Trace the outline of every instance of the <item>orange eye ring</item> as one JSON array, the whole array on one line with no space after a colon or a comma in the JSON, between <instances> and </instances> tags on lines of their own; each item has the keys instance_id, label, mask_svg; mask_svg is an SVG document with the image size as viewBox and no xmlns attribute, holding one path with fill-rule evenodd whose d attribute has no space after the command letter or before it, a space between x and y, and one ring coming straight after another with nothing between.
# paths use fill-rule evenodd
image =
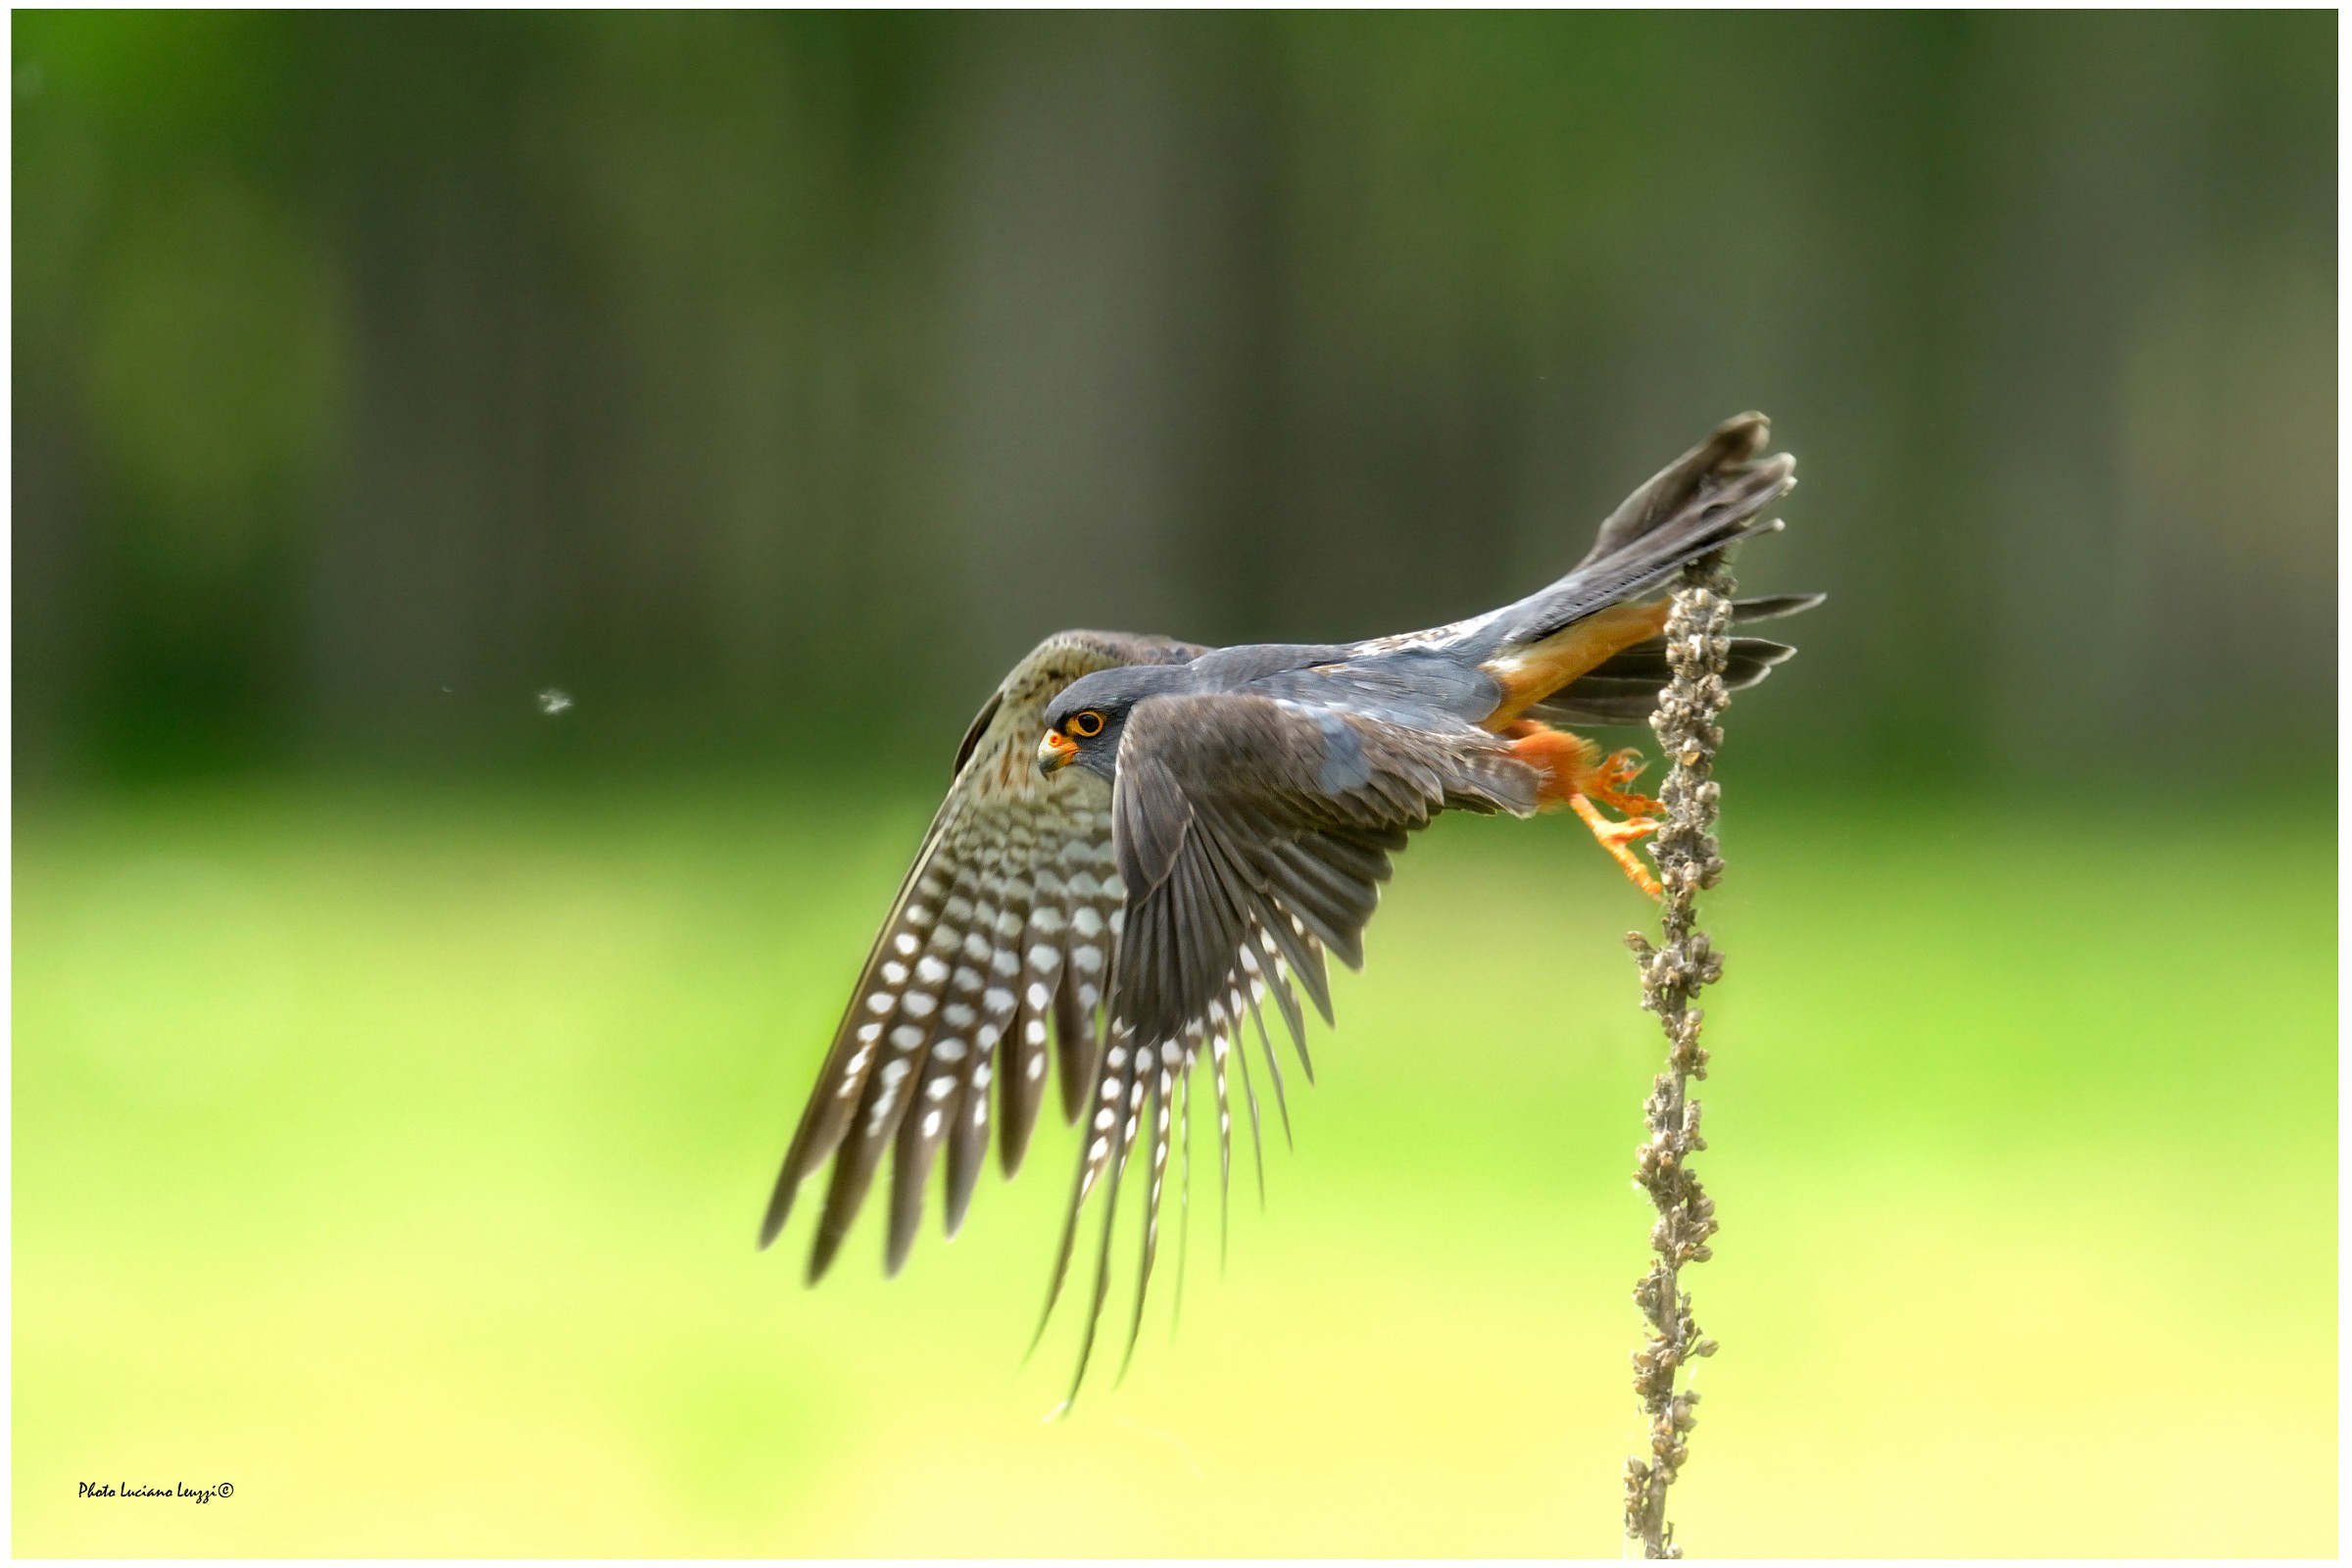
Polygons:
<instances>
[{"instance_id":1,"label":"orange eye ring","mask_svg":"<svg viewBox=\"0 0 2352 1568\"><path fill-rule=\"evenodd\" d=\"M1065 728L1068 733L1081 739L1092 738L1100 734L1103 726L1103 717L1099 711L1088 710L1074 714L1066 721Z\"/></svg>"}]
</instances>

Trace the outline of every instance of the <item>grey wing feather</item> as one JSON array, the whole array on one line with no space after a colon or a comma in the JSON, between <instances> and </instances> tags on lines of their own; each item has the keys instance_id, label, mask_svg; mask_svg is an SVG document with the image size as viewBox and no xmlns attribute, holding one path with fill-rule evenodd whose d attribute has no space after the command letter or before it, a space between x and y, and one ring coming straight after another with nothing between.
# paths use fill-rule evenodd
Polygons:
<instances>
[{"instance_id":1,"label":"grey wing feather","mask_svg":"<svg viewBox=\"0 0 2352 1568\"><path fill-rule=\"evenodd\" d=\"M1170 1081L1189 1070L1204 1045L1238 1041L1242 1009L1269 991L1295 1015L1290 985L1304 985L1325 1009L1320 960L1326 950L1360 967L1362 931L1406 836L1447 808L1528 813L1536 808L1534 771L1508 755L1506 742L1472 728L1434 732L1254 695L1214 694L1149 699L1135 707L1122 739L1112 808L1113 836L1127 896L1125 935L1113 972L1108 1006L1112 1035L1096 1081L1094 1111L1049 1296L1049 1314L1066 1276L1082 1209L1098 1183L1107 1188L1102 1244L1107 1249L1121 1172L1149 1116L1152 1141L1138 1318L1153 1256L1158 1191L1165 1164ZM1348 728L1362 782L1336 793L1321 786L1334 715ZM1078 1371L1081 1380L1108 1287L1107 1260L1098 1259Z\"/></svg>"},{"instance_id":2,"label":"grey wing feather","mask_svg":"<svg viewBox=\"0 0 2352 1568\"><path fill-rule=\"evenodd\" d=\"M1000 1157L1007 1174L1017 1167L1042 1102L1051 1036L1058 1036L1066 1104L1082 1097L1094 1071L1093 1020L1114 949L1121 898L1109 829L1109 786L1075 768L1043 780L1031 761L1046 704L1079 674L1129 664L1184 662L1203 651L1193 644L1118 633L1071 632L1047 639L1017 665L984 707L959 747L956 779L878 935L781 1167L760 1234L764 1248L786 1225L800 1185L830 1159L833 1167L808 1269L812 1282L827 1270L886 1157L895 1152L886 1264L894 1273L912 1243L929 1172L945 1149L949 1233L961 1224L984 1156L994 1090Z\"/></svg>"}]
</instances>

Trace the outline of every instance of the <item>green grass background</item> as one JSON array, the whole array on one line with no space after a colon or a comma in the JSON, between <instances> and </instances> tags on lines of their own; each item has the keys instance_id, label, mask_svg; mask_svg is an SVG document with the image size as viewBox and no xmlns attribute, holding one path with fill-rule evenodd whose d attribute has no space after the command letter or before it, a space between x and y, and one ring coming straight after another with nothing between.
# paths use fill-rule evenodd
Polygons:
<instances>
[{"instance_id":1,"label":"green grass background","mask_svg":"<svg viewBox=\"0 0 2352 1568\"><path fill-rule=\"evenodd\" d=\"M1056 1122L1016 1183L984 1185L964 1235L883 1283L871 1216L823 1289L801 1288L805 1211L775 1253L752 1248L765 1188L837 1010L931 802L780 786L397 794L321 787L159 792L20 809L15 856L15 1548L20 1554L1618 1554L1619 1471L1642 1431L1628 1381L1648 1210L1629 1180L1642 1099L1662 1050L1620 938L1648 911L1571 820L1443 822L1404 858L1308 1090L1292 1074L1296 1152L1270 1133L1265 1210L1239 1154L1229 1267L1218 1279L1213 1179L1199 1179L1182 1317L1171 1336L1172 1250L1130 1376L1102 1362L1070 1420L1049 1424L1074 1350L1069 1310L1023 1366L1075 1144ZM2335 827L2323 801L2253 819L2189 804L2038 797L2001 807L1741 795L1734 781L1727 883L1705 911L1730 963L1710 1005L1706 1178L1725 1222L1715 1260L1689 1276L1715 1358L1675 1517L1694 1553L2329 1554L2336 1544ZM76 1499L79 1480L235 1485L215 1503Z\"/></svg>"}]
</instances>

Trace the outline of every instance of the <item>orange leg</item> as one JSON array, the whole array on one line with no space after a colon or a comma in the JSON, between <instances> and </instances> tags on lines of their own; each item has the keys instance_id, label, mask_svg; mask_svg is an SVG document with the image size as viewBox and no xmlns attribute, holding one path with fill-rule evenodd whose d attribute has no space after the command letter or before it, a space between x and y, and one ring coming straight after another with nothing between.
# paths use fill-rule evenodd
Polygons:
<instances>
[{"instance_id":1,"label":"orange leg","mask_svg":"<svg viewBox=\"0 0 2352 1568\"><path fill-rule=\"evenodd\" d=\"M1576 811L1632 881L1654 899L1662 892L1656 877L1637 858L1632 846L1660 827L1658 803L1625 789L1644 766L1639 753L1628 748L1601 760L1595 743L1534 720L1517 720L1499 732L1512 741L1512 756L1538 769L1542 777L1538 801L1546 808L1564 806ZM1628 813L1625 821L1614 820L1600 812L1599 803Z\"/></svg>"},{"instance_id":2,"label":"orange leg","mask_svg":"<svg viewBox=\"0 0 2352 1568\"><path fill-rule=\"evenodd\" d=\"M1653 818L1638 817L1619 822L1605 817L1588 796L1577 794L1568 803L1586 822L1603 848L1614 858L1630 879L1647 895L1655 899L1662 894L1661 884L1635 855L1632 846L1641 839L1657 831L1662 824Z\"/></svg>"}]
</instances>

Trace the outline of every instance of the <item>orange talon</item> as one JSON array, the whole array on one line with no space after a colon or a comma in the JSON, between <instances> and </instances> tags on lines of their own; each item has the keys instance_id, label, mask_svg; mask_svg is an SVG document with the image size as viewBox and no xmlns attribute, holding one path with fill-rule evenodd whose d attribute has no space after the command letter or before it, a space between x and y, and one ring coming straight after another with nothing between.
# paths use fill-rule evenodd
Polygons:
<instances>
[{"instance_id":1,"label":"orange talon","mask_svg":"<svg viewBox=\"0 0 2352 1568\"><path fill-rule=\"evenodd\" d=\"M1646 817L1638 817L1619 822L1604 816L1586 795L1576 794L1567 803L1586 822L1601 845L1617 861L1632 881L1652 899L1662 896L1662 885L1633 853L1632 844L1659 830L1660 822Z\"/></svg>"},{"instance_id":2,"label":"orange talon","mask_svg":"<svg viewBox=\"0 0 2352 1568\"><path fill-rule=\"evenodd\" d=\"M1583 818L1597 840L1636 884L1653 899L1662 895L1661 883L1634 854L1632 846L1659 829L1661 807L1655 801L1624 789L1646 765L1638 751L1628 748L1596 761L1598 749L1592 741L1536 721L1520 719L1499 732L1511 740L1511 755L1540 772L1539 803L1545 808L1566 805ZM1625 821L1616 821L1601 813L1597 802L1628 813Z\"/></svg>"},{"instance_id":3,"label":"orange talon","mask_svg":"<svg viewBox=\"0 0 2352 1568\"><path fill-rule=\"evenodd\" d=\"M1625 748L1611 755L1580 781L1582 793L1630 816L1647 817L1663 812L1661 804L1647 796L1623 789L1644 770L1648 762L1637 749Z\"/></svg>"}]
</instances>

